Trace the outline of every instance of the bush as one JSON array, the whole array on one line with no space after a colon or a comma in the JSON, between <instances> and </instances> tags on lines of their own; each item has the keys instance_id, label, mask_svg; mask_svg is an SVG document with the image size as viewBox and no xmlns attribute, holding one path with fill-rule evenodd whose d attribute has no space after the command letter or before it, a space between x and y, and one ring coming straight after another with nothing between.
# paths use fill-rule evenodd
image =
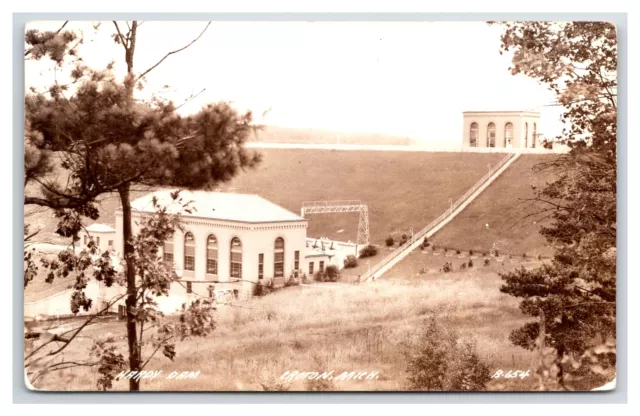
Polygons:
<instances>
[{"instance_id":1,"label":"bush","mask_svg":"<svg viewBox=\"0 0 640 416\"><path fill-rule=\"evenodd\" d=\"M339 277L339 270L337 266L335 265L328 265L325 271L325 277L326 275L328 281L335 282L337 282Z\"/></svg>"},{"instance_id":2,"label":"bush","mask_svg":"<svg viewBox=\"0 0 640 416\"><path fill-rule=\"evenodd\" d=\"M490 262L491 261L487 258L485 258L484 261L484 266L488 266Z\"/></svg>"},{"instance_id":3,"label":"bush","mask_svg":"<svg viewBox=\"0 0 640 416\"><path fill-rule=\"evenodd\" d=\"M463 270L465 270L467 268L467 264L468 263L464 262L460 265L460 269Z\"/></svg>"},{"instance_id":4,"label":"bush","mask_svg":"<svg viewBox=\"0 0 640 416\"><path fill-rule=\"evenodd\" d=\"M402 234L399 244L400 245L404 245L408 240L408 236L406 234Z\"/></svg>"},{"instance_id":5,"label":"bush","mask_svg":"<svg viewBox=\"0 0 640 416\"><path fill-rule=\"evenodd\" d=\"M354 268L358 266L358 262L357 258L353 255L348 255L344 261L344 267L347 268Z\"/></svg>"},{"instance_id":6,"label":"bush","mask_svg":"<svg viewBox=\"0 0 640 416\"><path fill-rule=\"evenodd\" d=\"M319 271L317 271L314 275L314 280L318 282L323 282L325 281L325 277L323 273Z\"/></svg>"},{"instance_id":7,"label":"bush","mask_svg":"<svg viewBox=\"0 0 640 416\"><path fill-rule=\"evenodd\" d=\"M315 379L306 379L305 385L306 391L330 391L335 390L335 386L333 381L328 379L317 378Z\"/></svg>"},{"instance_id":8,"label":"bush","mask_svg":"<svg viewBox=\"0 0 640 416\"><path fill-rule=\"evenodd\" d=\"M285 285L284 286L286 287L298 285L300 284L300 279L293 274L291 274L289 278L285 281Z\"/></svg>"},{"instance_id":9,"label":"bush","mask_svg":"<svg viewBox=\"0 0 640 416\"><path fill-rule=\"evenodd\" d=\"M273 284L273 280L269 278L266 282L262 282L257 284L255 290L255 295L258 296L265 296L270 293L274 291Z\"/></svg>"},{"instance_id":10,"label":"bush","mask_svg":"<svg viewBox=\"0 0 640 416\"><path fill-rule=\"evenodd\" d=\"M526 259L527 256L526 253L523 253L522 255L523 259Z\"/></svg>"},{"instance_id":11,"label":"bush","mask_svg":"<svg viewBox=\"0 0 640 416\"><path fill-rule=\"evenodd\" d=\"M435 251L436 250L436 246L434 245L432 245L432 251Z\"/></svg>"},{"instance_id":12,"label":"bush","mask_svg":"<svg viewBox=\"0 0 640 416\"><path fill-rule=\"evenodd\" d=\"M378 248L375 246L371 244L370 244L366 246L360 251L360 258L364 258L371 257L375 256L378 252Z\"/></svg>"},{"instance_id":13,"label":"bush","mask_svg":"<svg viewBox=\"0 0 640 416\"><path fill-rule=\"evenodd\" d=\"M468 264L468 268L472 268L474 265L473 261L471 260L469 260Z\"/></svg>"},{"instance_id":14,"label":"bush","mask_svg":"<svg viewBox=\"0 0 640 416\"><path fill-rule=\"evenodd\" d=\"M453 266L452 263L448 262L445 262L442 268L442 271L446 273L448 273L452 271L453 270Z\"/></svg>"},{"instance_id":15,"label":"bush","mask_svg":"<svg viewBox=\"0 0 640 416\"><path fill-rule=\"evenodd\" d=\"M461 251L460 250L456 250L456 254L459 255L461 254Z\"/></svg>"},{"instance_id":16,"label":"bush","mask_svg":"<svg viewBox=\"0 0 640 416\"><path fill-rule=\"evenodd\" d=\"M263 380L260 384L263 391L288 391L290 388L290 384L285 384L273 377Z\"/></svg>"},{"instance_id":17,"label":"bush","mask_svg":"<svg viewBox=\"0 0 640 416\"><path fill-rule=\"evenodd\" d=\"M448 251L448 247L445 246L444 248L444 252L447 253Z\"/></svg>"},{"instance_id":18,"label":"bush","mask_svg":"<svg viewBox=\"0 0 640 416\"><path fill-rule=\"evenodd\" d=\"M487 257L487 252L483 252L483 257Z\"/></svg>"},{"instance_id":19,"label":"bush","mask_svg":"<svg viewBox=\"0 0 640 416\"><path fill-rule=\"evenodd\" d=\"M474 253L473 252L473 250L469 250L469 254L471 257Z\"/></svg>"},{"instance_id":20,"label":"bush","mask_svg":"<svg viewBox=\"0 0 640 416\"><path fill-rule=\"evenodd\" d=\"M475 342L462 340L456 332L437 322L435 318L431 318L420 331L416 339L407 344L404 351L407 367L409 386L410 390L466 391L484 390L486 385L490 380L489 365L477 354Z\"/></svg>"},{"instance_id":21,"label":"bush","mask_svg":"<svg viewBox=\"0 0 640 416\"><path fill-rule=\"evenodd\" d=\"M387 247L391 247L394 246L395 242L394 238L392 236L388 236L385 241L385 243Z\"/></svg>"}]
</instances>

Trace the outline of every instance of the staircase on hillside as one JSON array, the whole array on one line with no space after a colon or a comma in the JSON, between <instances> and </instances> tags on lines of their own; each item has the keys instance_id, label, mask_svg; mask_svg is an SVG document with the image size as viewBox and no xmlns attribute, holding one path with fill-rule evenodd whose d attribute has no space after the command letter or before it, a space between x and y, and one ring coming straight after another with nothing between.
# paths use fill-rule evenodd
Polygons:
<instances>
[{"instance_id":1,"label":"staircase on hillside","mask_svg":"<svg viewBox=\"0 0 640 416\"><path fill-rule=\"evenodd\" d=\"M419 246L422 242L424 237L429 237L439 230L450 221L478 196L520 156L520 153L508 153L499 163L494 166L477 182L454 203L453 203L449 209L421 230L413 235L407 242L390 253L368 271L360 277L360 281L364 282L377 279L378 278Z\"/></svg>"}]
</instances>

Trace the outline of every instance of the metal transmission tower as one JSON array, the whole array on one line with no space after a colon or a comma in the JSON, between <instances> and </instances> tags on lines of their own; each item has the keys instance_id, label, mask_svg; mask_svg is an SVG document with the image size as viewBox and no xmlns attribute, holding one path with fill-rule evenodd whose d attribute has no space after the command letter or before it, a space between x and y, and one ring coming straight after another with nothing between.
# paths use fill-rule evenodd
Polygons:
<instances>
[{"instance_id":1,"label":"metal transmission tower","mask_svg":"<svg viewBox=\"0 0 640 416\"><path fill-rule=\"evenodd\" d=\"M368 206L359 200L337 200L335 201L308 201L302 202L301 212L301 216L305 218L305 214L341 213L350 212L360 212L360 217L358 226L357 245L368 245L370 236L369 229L369 225Z\"/></svg>"}]
</instances>

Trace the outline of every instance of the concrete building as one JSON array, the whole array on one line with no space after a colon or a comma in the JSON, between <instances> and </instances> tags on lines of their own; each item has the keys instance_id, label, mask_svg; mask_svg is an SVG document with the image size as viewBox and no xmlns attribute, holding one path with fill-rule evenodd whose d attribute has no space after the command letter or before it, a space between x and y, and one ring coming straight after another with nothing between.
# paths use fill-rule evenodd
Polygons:
<instances>
[{"instance_id":1,"label":"concrete building","mask_svg":"<svg viewBox=\"0 0 640 416\"><path fill-rule=\"evenodd\" d=\"M541 147L539 137L540 113L531 111L468 111L463 113L463 147L514 148L536 148Z\"/></svg>"},{"instance_id":2,"label":"concrete building","mask_svg":"<svg viewBox=\"0 0 640 416\"><path fill-rule=\"evenodd\" d=\"M170 213L181 213L180 229L176 229L171 239L165 242L161 254L165 260L172 262L178 279L171 284L168 296L153 296L159 310L169 314L180 311L182 306L203 297L212 298L218 303L226 303L235 299L252 296L259 284L281 287L293 276L301 278L305 275L311 280L316 273L325 271L330 264L342 269L346 256L359 254L357 243L333 241L325 238L307 238L308 220L257 195L199 191L181 191L181 201L190 201L190 212L186 212L180 204L172 200L170 189L154 192L132 201L132 223L134 235L138 232L143 219L155 212L153 198ZM90 224L81 235L78 251L83 250L92 239L96 244L100 254L109 251L114 265L121 264L123 249L123 220L121 207L115 214L116 229L104 224ZM126 311L124 299L113 301L126 293L126 287L116 284L108 288L101 282L90 280L85 290L94 301L89 311L80 310L79 315L94 313L110 305L110 311L123 315ZM69 305L75 290L71 288L35 301L25 302L25 317L37 319L49 317L70 315Z\"/></svg>"},{"instance_id":3,"label":"concrete building","mask_svg":"<svg viewBox=\"0 0 640 416\"><path fill-rule=\"evenodd\" d=\"M89 241L93 240L95 242L98 249L103 252L109 250L113 250L115 246L116 230L109 226L104 224L95 223L86 227L84 233L80 233L81 240L79 243L80 248L86 248Z\"/></svg>"},{"instance_id":4,"label":"concrete building","mask_svg":"<svg viewBox=\"0 0 640 416\"><path fill-rule=\"evenodd\" d=\"M154 212L152 198L156 198L158 204L168 207L168 212L180 212L182 230L176 229L172 239L164 244L163 255L165 259L174 262L176 274L181 278L171 289L171 295L195 293L201 296L212 296L212 291L232 292L234 296L245 296L254 293L257 284L272 284L276 287L281 286L292 276L311 275L326 268L330 264L341 266L339 262L346 256L345 251L353 250L351 254L357 253L357 246L349 247L325 241L317 242L306 237L308 220L257 195L249 194L197 191L183 191L179 194L183 201L190 201L191 212L185 212L180 205L172 200L170 189L152 193L132 201L132 216L135 235L143 217ZM122 212L120 208L116 213L116 228L115 253L123 253Z\"/></svg>"}]
</instances>

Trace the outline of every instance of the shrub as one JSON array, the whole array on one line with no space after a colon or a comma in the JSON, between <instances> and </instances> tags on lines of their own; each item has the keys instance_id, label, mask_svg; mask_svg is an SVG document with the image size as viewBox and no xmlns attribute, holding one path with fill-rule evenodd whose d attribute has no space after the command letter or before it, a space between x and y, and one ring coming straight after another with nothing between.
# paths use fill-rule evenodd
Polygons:
<instances>
[{"instance_id":1,"label":"shrub","mask_svg":"<svg viewBox=\"0 0 640 416\"><path fill-rule=\"evenodd\" d=\"M473 252L473 250L469 250L469 254L471 257L474 253Z\"/></svg>"},{"instance_id":2,"label":"shrub","mask_svg":"<svg viewBox=\"0 0 640 416\"><path fill-rule=\"evenodd\" d=\"M307 391L330 391L335 390L335 386L333 381L331 380L318 377L318 378L306 380L305 385Z\"/></svg>"},{"instance_id":3,"label":"shrub","mask_svg":"<svg viewBox=\"0 0 640 416\"><path fill-rule=\"evenodd\" d=\"M495 257L499 257L499 255L500 255L498 250L495 250Z\"/></svg>"},{"instance_id":4,"label":"shrub","mask_svg":"<svg viewBox=\"0 0 640 416\"><path fill-rule=\"evenodd\" d=\"M456 254L459 255L461 254L461 251L460 250L456 250Z\"/></svg>"},{"instance_id":5,"label":"shrub","mask_svg":"<svg viewBox=\"0 0 640 416\"><path fill-rule=\"evenodd\" d=\"M332 282L337 282L339 277L339 270L337 266L335 265L328 265L325 271L325 274L328 280Z\"/></svg>"},{"instance_id":6,"label":"shrub","mask_svg":"<svg viewBox=\"0 0 640 416\"><path fill-rule=\"evenodd\" d=\"M453 270L453 266L452 263L448 262L445 262L442 268L442 271L446 273L448 273L452 271Z\"/></svg>"},{"instance_id":7,"label":"shrub","mask_svg":"<svg viewBox=\"0 0 640 416\"><path fill-rule=\"evenodd\" d=\"M314 275L314 280L318 282L323 282L325 281L325 277L323 273L319 271L317 271Z\"/></svg>"},{"instance_id":8,"label":"shrub","mask_svg":"<svg viewBox=\"0 0 640 416\"><path fill-rule=\"evenodd\" d=\"M522 255L523 259L526 259L527 256L526 253L523 253Z\"/></svg>"},{"instance_id":9,"label":"shrub","mask_svg":"<svg viewBox=\"0 0 640 416\"><path fill-rule=\"evenodd\" d=\"M432 245L432 251L435 251L436 250L436 246L434 245Z\"/></svg>"},{"instance_id":10,"label":"shrub","mask_svg":"<svg viewBox=\"0 0 640 416\"><path fill-rule=\"evenodd\" d=\"M487 257L488 252L487 254L487 252L483 252L483 257Z\"/></svg>"},{"instance_id":11,"label":"shrub","mask_svg":"<svg viewBox=\"0 0 640 416\"><path fill-rule=\"evenodd\" d=\"M467 268L467 264L468 263L464 262L460 265L460 269L463 270L465 270Z\"/></svg>"},{"instance_id":12,"label":"shrub","mask_svg":"<svg viewBox=\"0 0 640 416\"><path fill-rule=\"evenodd\" d=\"M256 287L255 292L256 296L264 296L274 291L273 286L273 280L269 279L267 280L257 284Z\"/></svg>"},{"instance_id":13,"label":"shrub","mask_svg":"<svg viewBox=\"0 0 640 416\"><path fill-rule=\"evenodd\" d=\"M542 260L542 256L539 254L537 257L538 260Z\"/></svg>"},{"instance_id":14,"label":"shrub","mask_svg":"<svg viewBox=\"0 0 640 416\"><path fill-rule=\"evenodd\" d=\"M395 243L395 241L393 237L392 236L388 236L385 241L386 246L388 247L392 247Z\"/></svg>"},{"instance_id":15,"label":"shrub","mask_svg":"<svg viewBox=\"0 0 640 416\"><path fill-rule=\"evenodd\" d=\"M358 263L358 262L357 258L353 255L348 255L344 261L344 267L347 268L353 268L357 267Z\"/></svg>"},{"instance_id":16,"label":"shrub","mask_svg":"<svg viewBox=\"0 0 640 416\"><path fill-rule=\"evenodd\" d=\"M472 268L474 265L473 261L471 260L469 260L468 264L468 268Z\"/></svg>"},{"instance_id":17,"label":"shrub","mask_svg":"<svg viewBox=\"0 0 640 416\"><path fill-rule=\"evenodd\" d=\"M293 286L301 284L300 283L300 279L293 274L292 273L287 281L286 279L285 286L286 287Z\"/></svg>"},{"instance_id":18,"label":"shrub","mask_svg":"<svg viewBox=\"0 0 640 416\"><path fill-rule=\"evenodd\" d=\"M431 318L420 331L416 339L407 344L404 352L407 366L409 389L414 390L467 391L484 390L486 385L490 380L489 365L477 354L475 342L460 339L459 335L454 331L437 322L435 318Z\"/></svg>"},{"instance_id":19,"label":"shrub","mask_svg":"<svg viewBox=\"0 0 640 416\"><path fill-rule=\"evenodd\" d=\"M445 246L444 248L444 252L447 253L448 251L448 247Z\"/></svg>"},{"instance_id":20,"label":"shrub","mask_svg":"<svg viewBox=\"0 0 640 416\"><path fill-rule=\"evenodd\" d=\"M378 253L378 249L375 245L370 244L366 246L360 251L360 258L365 258L374 256Z\"/></svg>"},{"instance_id":21,"label":"shrub","mask_svg":"<svg viewBox=\"0 0 640 416\"><path fill-rule=\"evenodd\" d=\"M488 266L490 262L491 261L487 258L485 258L484 261L484 266Z\"/></svg>"},{"instance_id":22,"label":"shrub","mask_svg":"<svg viewBox=\"0 0 640 416\"><path fill-rule=\"evenodd\" d=\"M260 384L264 392L265 391L287 391L290 389L290 385L281 382L274 377L270 377L270 378L263 380Z\"/></svg>"},{"instance_id":23,"label":"shrub","mask_svg":"<svg viewBox=\"0 0 640 416\"><path fill-rule=\"evenodd\" d=\"M402 234L399 244L400 245L404 245L408 240L408 236L406 234Z\"/></svg>"}]
</instances>

